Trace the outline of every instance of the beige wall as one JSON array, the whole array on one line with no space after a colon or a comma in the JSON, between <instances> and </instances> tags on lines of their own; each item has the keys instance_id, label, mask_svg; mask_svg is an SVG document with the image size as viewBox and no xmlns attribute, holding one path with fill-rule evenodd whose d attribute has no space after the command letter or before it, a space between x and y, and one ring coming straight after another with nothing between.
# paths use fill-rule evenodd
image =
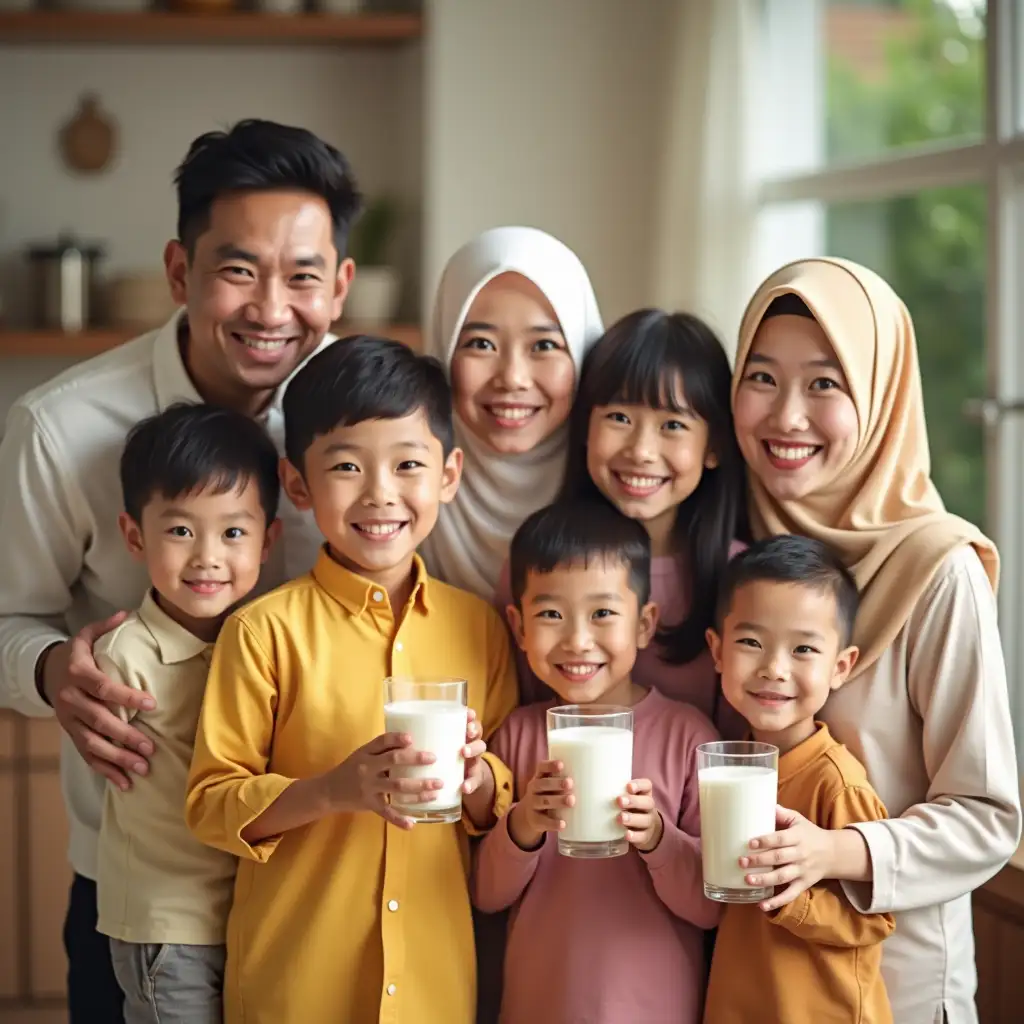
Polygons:
<instances>
[{"instance_id":1,"label":"beige wall","mask_svg":"<svg viewBox=\"0 0 1024 1024\"><path fill-rule=\"evenodd\" d=\"M671 0L472 0L433 0L425 58L425 288L432 288L448 255L475 232L501 223L525 223L551 231L576 250L592 274L603 314L608 321L651 299L655 188L666 90Z\"/></svg>"},{"instance_id":2,"label":"beige wall","mask_svg":"<svg viewBox=\"0 0 1024 1024\"><path fill-rule=\"evenodd\" d=\"M62 809L59 774L59 731L54 720L30 720L0 710L0 1023L12 1024L56 1024L67 1016L60 1013L65 984L66 963L60 938L71 874L66 857L67 832Z\"/></svg>"}]
</instances>

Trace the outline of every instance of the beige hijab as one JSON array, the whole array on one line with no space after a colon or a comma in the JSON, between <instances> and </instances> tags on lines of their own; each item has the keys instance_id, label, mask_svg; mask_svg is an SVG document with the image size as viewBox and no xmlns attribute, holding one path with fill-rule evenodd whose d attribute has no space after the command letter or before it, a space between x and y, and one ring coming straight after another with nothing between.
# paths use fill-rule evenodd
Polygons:
<instances>
[{"instance_id":1,"label":"beige hijab","mask_svg":"<svg viewBox=\"0 0 1024 1024\"><path fill-rule=\"evenodd\" d=\"M790 292L803 300L827 335L845 373L859 421L857 444L850 464L820 492L798 501L776 501L755 479L751 478L751 518L756 537L789 532L814 537L834 547L854 574L862 595L854 638L861 651L855 675L870 667L893 641L911 615L915 604L948 554L960 545L972 544L996 590L1000 563L995 545L972 524L946 511L930 476L930 462L914 328L906 307L886 282L870 270L845 260L816 258L793 262L771 275L756 292L742 319L733 383L733 402L759 324L773 299Z\"/></svg>"}]
</instances>

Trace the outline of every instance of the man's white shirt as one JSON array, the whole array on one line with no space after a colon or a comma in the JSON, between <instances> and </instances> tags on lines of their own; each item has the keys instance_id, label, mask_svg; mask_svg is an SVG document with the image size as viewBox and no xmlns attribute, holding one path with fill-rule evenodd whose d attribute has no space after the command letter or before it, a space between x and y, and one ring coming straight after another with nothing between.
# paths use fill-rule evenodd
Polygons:
<instances>
[{"instance_id":1,"label":"man's white shirt","mask_svg":"<svg viewBox=\"0 0 1024 1024\"><path fill-rule=\"evenodd\" d=\"M144 569L127 554L117 522L123 506L118 466L127 434L134 424L178 401L202 401L185 369L178 341L181 310L162 327L70 369L18 399L9 412L0 449L0 706L31 716L44 717L54 713L36 690L35 667L42 650L92 622L139 606L149 585ZM70 829L70 861L76 873L96 879L96 854L105 780L86 765L66 734L62 735L61 780ZM322 540L310 513L299 513L283 494L279 511L284 530L261 575L260 592L310 570ZM282 387L269 406L262 421L283 453ZM320 348L337 339L328 334Z\"/></svg>"}]
</instances>

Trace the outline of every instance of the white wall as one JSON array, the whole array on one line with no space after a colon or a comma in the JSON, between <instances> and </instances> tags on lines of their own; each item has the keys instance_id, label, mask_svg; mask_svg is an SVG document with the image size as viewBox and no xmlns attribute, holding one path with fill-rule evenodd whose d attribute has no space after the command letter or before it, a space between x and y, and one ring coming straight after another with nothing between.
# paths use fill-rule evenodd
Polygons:
<instances>
[{"instance_id":1,"label":"white wall","mask_svg":"<svg viewBox=\"0 0 1024 1024\"><path fill-rule=\"evenodd\" d=\"M655 189L667 88L672 0L432 0L425 56L424 284L429 293L450 253L479 230L505 223L526 223L552 232L575 250L591 272L606 323L651 299Z\"/></svg>"}]
</instances>

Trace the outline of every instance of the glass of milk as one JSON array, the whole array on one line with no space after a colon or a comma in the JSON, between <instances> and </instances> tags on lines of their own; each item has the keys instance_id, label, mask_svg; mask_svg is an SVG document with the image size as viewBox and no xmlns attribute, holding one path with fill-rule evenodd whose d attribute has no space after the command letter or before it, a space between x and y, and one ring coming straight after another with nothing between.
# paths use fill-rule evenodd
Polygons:
<instances>
[{"instance_id":1,"label":"glass of milk","mask_svg":"<svg viewBox=\"0 0 1024 1024\"><path fill-rule=\"evenodd\" d=\"M771 744L749 741L720 741L698 745L697 757L704 891L706 898L726 903L755 903L770 897L774 891L773 887L754 887L744 880L750 870L739 867L739 858L750 854L749 840L775 831L779 749Z\"/></svg>"},{"instance_id":2,"label":"glass of milk","mask_svg":"<svg viewBox=\"0 0 1024 1024\"><path fill-rule=\"evenodd\" d=\"M429 765L405 765L392 767L389 773L392 778L435 778L443 781L443 788L433 791L434 799L425 802L407 794L393 793L390 802L409 818L426 823L448 823L460 820L465 766L462 750L465 746L468 721L466 679L420 679L405 677L390 677L384 680L385 731L411 734L412 749L433 754L436 762Z\"/></svg>"},{"instance_id":3,"label":"glass of milk","mask_svg":"<svg viewBox=\"0 0 1024 1024\"><path fill-rule=\"evenodd\" d=\"M547 714L548 759L563 762L563 775L573 780L574 807L558 809L566 827L558 834L558 851L564 856L594 859L620 856L628 851L625 827L617 820L622 810L617 803L632 778L633 730L633 713L631 708L608 705L570 705L548 709Z\"/></svg>"}]
</instances>

